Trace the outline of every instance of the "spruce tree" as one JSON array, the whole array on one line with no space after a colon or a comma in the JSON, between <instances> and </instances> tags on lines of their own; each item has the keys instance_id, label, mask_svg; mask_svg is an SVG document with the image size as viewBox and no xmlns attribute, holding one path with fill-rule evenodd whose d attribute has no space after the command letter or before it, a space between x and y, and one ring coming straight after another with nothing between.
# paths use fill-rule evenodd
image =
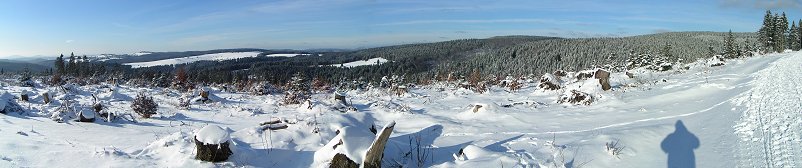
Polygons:
<instances>
[{"instance_id":1,"label":"spruce tree","mask_svg":"<svg viewBox=\"0 0 802 168\"><path fill-rule=\"evenodd\" d=\"M788 28L788 34L787 43L790 49L796 51L800 49L798 44L799 40L796 40L799 38L798 29L795 21L792 21L792 25L791 26L789 30Z\"/></svg>"},{"instance_id":2,"label":"spruce tree","mask_svg":"<svg viewBox=\"0 0 802 168\"><path fill-rule=\"evenodd\" d=\"M773 42L772 37L774 37L773 33L774 33L773 29L774 27L773 26L774 18L770 10L766 10L766 14L764 17L763 24L759 30L758 32L758 36L760 47L761 52L768 52L769 50L773 50Z\"/></svg>"},{"instance_id":3,"label":"spruce tree","mask_svg":"<svg viewBox=\"0 0 802 168\"><path fill-rule=\"evenodd\" d=\"M56 69L57 73L62 74L65 72L65 68L64 59L63 60L64 55L62 53L59 57L58 56L54 62L54 65Z\"/></svg>"},{"instance_id":4,"label":"spruce tree","mask_svg":"<svg viewBox=\"0 0 802 168\"><path fill-rule=\"evenodd\" d=\"M71 74L75 74L77 73L77 69L76 56L75 58L74 53L71 53L70 57L69 62L67 65L67 72L69 72Z\"/></svg>"},{"instance_id":5,"label":"spruce tree","mask_svg":"<svg viewBox=\"0 0 802 168\"><path fill-rule=\"evenodd\" d=\"M788 30L788 24L786 16L784 12L780 15L779 16L775 14L775 23L774 36L775 42L774 40L775 50L776 52L780 52L784 51L787 47L785 42L787 38L786 33L787 28Z\"/></svg>"},{"instance_id":6,"label":"spruce tree","mask_svg":"<svg viewBox=\"0 0 802 168\"><path fill-rule=\"evenodd\" d=\"M725 58L735 58L736 56L735 40L733 34L731 30L730 30L724 40L724 43L723 50Z\"/></svg>"}]
</instances>

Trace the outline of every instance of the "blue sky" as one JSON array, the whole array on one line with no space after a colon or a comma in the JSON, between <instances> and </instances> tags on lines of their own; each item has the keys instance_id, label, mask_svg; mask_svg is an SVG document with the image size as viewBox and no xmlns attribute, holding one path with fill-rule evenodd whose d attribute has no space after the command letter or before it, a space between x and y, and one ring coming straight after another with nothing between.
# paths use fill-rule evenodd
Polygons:
<instances>
[{"instance_id":1,"label":"blue sky","mask_svg":"<svg viewBox=\"0 0 802 168\"><path fill-rule=\"evenodd\" d=\"M622 0L464 0L454 1L410 0L398 1L376 0L283 0L261 1L229 0L210 1L200 0L76 0L72 1L34 0L5 0L0 7L0 57L69 54L133 53L139 51L176 51L233 48L298 49L321 48L362 48L396 44L439 41L467 38L483 38L501 35L531 35L571 37L626 36L671 31L726 31L731 29L737 32L756 31L761 23L765 10L785 11L790 19L798 20L802 17L800 0L668 0L664 1Z\"/></svg>"}]
</instances>

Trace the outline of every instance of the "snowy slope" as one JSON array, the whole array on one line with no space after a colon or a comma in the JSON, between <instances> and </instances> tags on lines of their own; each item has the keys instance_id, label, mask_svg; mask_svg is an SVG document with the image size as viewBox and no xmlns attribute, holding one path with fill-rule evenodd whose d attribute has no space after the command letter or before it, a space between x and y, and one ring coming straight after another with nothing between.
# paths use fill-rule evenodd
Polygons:
<instances>
[{"instance_id":1,"label":"snowy slope","mask_svg":"<svg viewBox=\"0 0 802 168\"><path fill-rule=\"evenodd\" d=\"M261 52L230 52L228 53L223 53L207 54L195 56L188 57L167 59L147 62L126 63L123 65L129 65L133 68L137 68L146 67L168 65L185 64L200 61L215 61L228 60L242 58L250 57L254 57L258 56ZM285 55L278 55L281 56L287 56Z\"/></svg>"},{"instance_id":2,"label":"snowy slope","mask_svg":"<svg viewBox=\"0 0 802 168\"><path fill-rule=\"evenodd\" d=\"M802 89L796 79L802 78L802 52L790 52L727 61L725 66L710 67L703 61L688 65L691 69L662 72L635 70L635 79L620 73L611 74L612 91L599 91L593 81L569 83L567 87L589 92L598 100L590 106L557 104L556 99L566 90L548 91L538 89L534 83L525 83L521 90L509 93L505 88L493 87L489 92L479 94L438 84L412 89L410 93L399 97L380 89L347 92L348 99L360 111L343 113L333 109L337 103L326 93L314 95L311 108L295 105L285 106L277 105L283 95L253 96L247 93L228 93L212 88L212 94L222 99L214 103L194 105L187 111L175 107L183 93L168 89L139 88L124 86L116 87L110 92L97 86L83 86L72 96L65 96L56 88L23 88L3 84L0 89L16 96L24 90L36 94L48 91L56 97L70 99L88 109L93 93L106 100L107 110L121 114L130 113L130 98L141 92L150 93L159 104L159 114L150 119L137 118L136 122L120 120L111 123L99 120L92 123L73 122L59 123L50 120L49 116L64 100L45 106L40 97L34 96L31 102L18 103L29 111L22 114L0 114L0 167L308 167L325 164L315 156L336 134L337 129L363 129L395 122L395 128L386 146L384 160L385 166L426 167L626 167L687 167L691 164L700 167L799 167L801 115L798 111L802 97L796 90ZM227 128L234 153L226 163L211 163L194 160L192 137L208 124ZM289 127L279 130L264 130L260 123L279 119L285 121ZM613 157L605 148L605 143L617 140L625 147L619 155ZM425 156L421 157L410 149L423 149ZM476 105L483 106L474 112Z\"/></svg>"},{"instance_id":3,"label":"snowy slope","mask_svg":"<svg viewBox=\"0 0 802 168\"><path fill-rule=\"evenodd\" d=\"M383 63L385 63L389 60L380 57L378 58L373 58L366 60L362 60L345 63L339 64L333 64L328 66L342 67L344 68L347 67L353 67L371 65L379 65Z\"/></svg>"}]
</instances>

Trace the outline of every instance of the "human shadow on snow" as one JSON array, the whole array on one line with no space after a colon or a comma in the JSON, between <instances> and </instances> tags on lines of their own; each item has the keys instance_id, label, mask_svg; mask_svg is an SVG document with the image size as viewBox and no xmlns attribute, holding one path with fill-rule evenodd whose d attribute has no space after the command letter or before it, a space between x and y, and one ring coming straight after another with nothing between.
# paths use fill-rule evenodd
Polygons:
<instances>
[{"instance_id":1,"label":"human shadow on snow","mask_svg":"<svg viewBox=\"0 0 802 168\"><path fill-rule=\"evenodd\" d=\"M667 153L668 156L667 161L667 168L696 168L694 150L700 147L700 142L697 136L690 132L688 130L680 119L675 124L675 131L666 136L660 145L663 152Z\"/></svg>"}]
</instances>

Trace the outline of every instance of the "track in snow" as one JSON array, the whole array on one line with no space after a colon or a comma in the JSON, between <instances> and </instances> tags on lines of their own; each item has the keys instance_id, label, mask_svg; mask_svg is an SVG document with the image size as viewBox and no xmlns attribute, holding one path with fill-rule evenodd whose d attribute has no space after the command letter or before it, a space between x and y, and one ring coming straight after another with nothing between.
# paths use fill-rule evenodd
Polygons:
<instances>
[{"instance_id":1,"label":"track in snow","mask_svg":"<svg viewBox=\"0 0 802 168\"><path fill-rule=\"evenodd\" d=\"M741 100L741 104L748 108L743 113L739 122L734 126L736 134L741 138L738 148L739 165L745 167L802 167L802 117L802 67L802 53L795 53L792 55L788 55L775 62L769 67L756 73L756 79L752 82L754 86Z\"/></svg>"}]
</instances>

